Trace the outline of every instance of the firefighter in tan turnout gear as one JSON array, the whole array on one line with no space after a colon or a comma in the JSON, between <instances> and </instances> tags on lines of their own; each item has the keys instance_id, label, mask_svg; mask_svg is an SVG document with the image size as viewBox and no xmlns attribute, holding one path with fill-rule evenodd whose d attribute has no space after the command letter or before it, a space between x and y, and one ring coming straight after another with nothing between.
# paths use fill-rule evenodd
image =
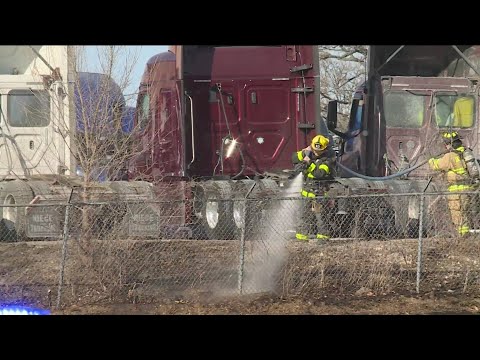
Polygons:
<instances>
[{"instance_id":1,"label":"firefighter in tan turnout gear","mask_svg":"<svg viewBox=\"0 0 480 360\"><path fill-rule=\"evenodd\" d=\"M328 240L330 237L325 217L327 211L325 195L325 190L320 180L333 179L333 166L334 158L327 156L327 148L329 143L329 139L322 135L318 135L313 138L310 146L294 153L293 152L292 161L297 171L302 170L304 178L301 194L304 200L302 206L302 211L298 220L296 232L296 239L307 242L310 237L322 240Z\"/></svg>"},{"instance_id":2,"label":"firefighter in tan turnout gear","mask_svg":"<svg viewBox=\"0 0 480 360\"><path fill-rule=\"evenodd\" d=\"M441 135L449 152L438 158L431 158L429 161L430 168L442 172L448 184L448 192L457 193L467 191L472 191L477 188L478 178L478 170L476 162L470 149L464 147L460 137L457 132L448 132ZM447 201L452 220L458 234L462 236L468 233L470 229L470 222L468 216L470 197L468 194L453 194L447 196Z\"/></svg>"}]
</instances>

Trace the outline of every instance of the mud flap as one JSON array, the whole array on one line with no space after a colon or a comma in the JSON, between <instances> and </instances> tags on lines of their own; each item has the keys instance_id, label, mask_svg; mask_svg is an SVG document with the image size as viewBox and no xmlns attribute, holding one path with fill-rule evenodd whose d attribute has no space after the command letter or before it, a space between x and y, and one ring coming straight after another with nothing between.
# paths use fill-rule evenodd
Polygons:
<instances>
[{"instance_id":1,"label":"mud flap","mask_svg":"<svg viewBox=\"0 0 480 360\"><path fill-rule=\"evenodd\" d=\"M44 204L48 206L27 206L25 209L26 221L27 225L26 230L27 237L32 238L60 238L63 233L63 225L65 210L66 209L64 196L47 195L38 195L28 204L31 205ZM51 206L54 204L58 204L58 206Z\"/></svg>"},{"instance_id":2,"label":"mud flap","mask_svg":"<svg viewBox=\"0 0 480 360\"><path fill-rule=\"evenodd\" d=\"M129 237L158 237L160 233L160 215L158 210L150 204L129 204L128 207L127 214L124 218L127 226L127 232Z\"/></svg>"},{"instance_id":3,"label":"mud flap","mask_svg":"<svg viewBox=\"0 0 480 360\"><path fill-rule=\"evenodd\" d=\"M315 201L313 201L312 204L312 211L315 213L320 213L322 210L322 205L319 203Z\"/></svg>"},{"instance_id":4,"label":"mud flap","mask_svg":"<svg viewBox=\"0 0 480 360\"><path fill-rule=\"evenodd\" d=\"M406 227L406 236L410 238L415 238L419 235L420 217L420 198L417 196L413 197L409 197L408 202L408 217ZM422 233L425 238L427 235L427 229L428 225L426 222L427 204L424 204L423 219L424 220L423 225L423 229Z\"/></svg>"},{"instance_id":5,"label":"mud flap","mask_svg":"<svg viewBox=\"0 0 480 360\"><path fill-rule=\"evenodd\" d=\"M408 218L411 219L419 219L420 209L419 198L417 197L409 197L408 202Z\"/></svg>"}]
</instances>

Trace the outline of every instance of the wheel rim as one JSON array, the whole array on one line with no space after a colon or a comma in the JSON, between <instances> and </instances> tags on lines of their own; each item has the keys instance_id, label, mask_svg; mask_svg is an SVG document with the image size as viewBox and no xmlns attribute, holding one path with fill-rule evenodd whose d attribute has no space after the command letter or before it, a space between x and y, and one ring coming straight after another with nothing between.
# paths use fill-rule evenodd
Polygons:
<instances>
[{"instance_id":1,"label":"wheel rim","mask_svg":"<svg viewBox=\"0 0 480 360\"><path fill-rule=\"evenodd\" d=\"M4 207L4 210L3 217L5 220L5 224L9 230L15 229L15 225L17 217L17 208L15 207ZM4 205L15 205L16 203L14 198L12 195L8 195L4 201Z\"/></svg>"},{"instance_id":2,"label":"wheel rim","mask_svg":"<svg viewBox=\"0 0 480 360\"><path fill-rule=\"evenodd\" d=\"M239 228L243 227L243 226L245 222L245 201L235 201L233 207L233 216L236 227Z\"/></svg>"},{"instance_id":3,"label":"wheel rim","mask_svg":"<svg viewBox=\"0 0 480 360\"><path fill-rule=\"evenodd\" d=\"M217 201L210 201L212 200L206 202L206 218L208 226L213 229L214 227L215 229L218 224L219 217L218 208L219 206Z\"/></svg>"}]
</instances>

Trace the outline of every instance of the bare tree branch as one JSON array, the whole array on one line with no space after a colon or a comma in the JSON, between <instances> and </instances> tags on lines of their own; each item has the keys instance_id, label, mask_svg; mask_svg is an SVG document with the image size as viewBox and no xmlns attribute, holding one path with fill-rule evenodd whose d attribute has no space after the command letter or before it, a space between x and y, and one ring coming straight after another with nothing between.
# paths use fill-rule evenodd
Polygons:
<instances>
[{"instance_id":1,"label":"bare tree branch","mask_svg":"<svg viewBox=\"0 0 480 360\"><path fill-rule=\"evenodd\" d=\"M323 116L326 116L327 103L331 100L337 100L339 106L338 110L339 120L339 129L345 131L347 127L349 117L350 107L354 93L365 73L366 46L358 45L327 45L325 46L319 46L320 68L320 93Z\"/></svg>"},{"instance_id":2,"label":"bare tree branch","mask_svg":"<svg viewBox=\"0 0 480 360\"><path fill-rule=\"evenodd\" d=\"M331 59L335 59L354 62L363 63L366 56L366 46L358 45L352 46L348 46L337 45L333 46L319 46L320 52L319 51L320 60Z\"/></svg>"}]
</instances>

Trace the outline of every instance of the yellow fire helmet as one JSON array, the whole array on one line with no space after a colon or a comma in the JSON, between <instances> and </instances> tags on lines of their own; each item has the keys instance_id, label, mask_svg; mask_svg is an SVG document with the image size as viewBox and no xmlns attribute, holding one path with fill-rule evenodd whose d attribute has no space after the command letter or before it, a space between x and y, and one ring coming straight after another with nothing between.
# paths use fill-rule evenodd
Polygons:
<instances>
[{"instance_id":1,"label":"yellow fire helmet","mask_svg":"<svg viewBox=\"0 0 480 360\"><path fill-rule=\"evenodd\" d=\"M455 141L462 140L457 132L446 132L442 134L442 137L445 143L448 144L449 144Z\"/></svg>"},{"instance_id":2,"label":"yellow fire helmet","mask_svg":"<svg viewBox=\"0 0 480 360\"><path fill-rule=\"evenodd\" d=\"M318 135L313 138L311 143L311 147L313 151L322 151L326 149L329 143L329 139L326 137L322 135Z\"/></svg>"}]
</instances>

